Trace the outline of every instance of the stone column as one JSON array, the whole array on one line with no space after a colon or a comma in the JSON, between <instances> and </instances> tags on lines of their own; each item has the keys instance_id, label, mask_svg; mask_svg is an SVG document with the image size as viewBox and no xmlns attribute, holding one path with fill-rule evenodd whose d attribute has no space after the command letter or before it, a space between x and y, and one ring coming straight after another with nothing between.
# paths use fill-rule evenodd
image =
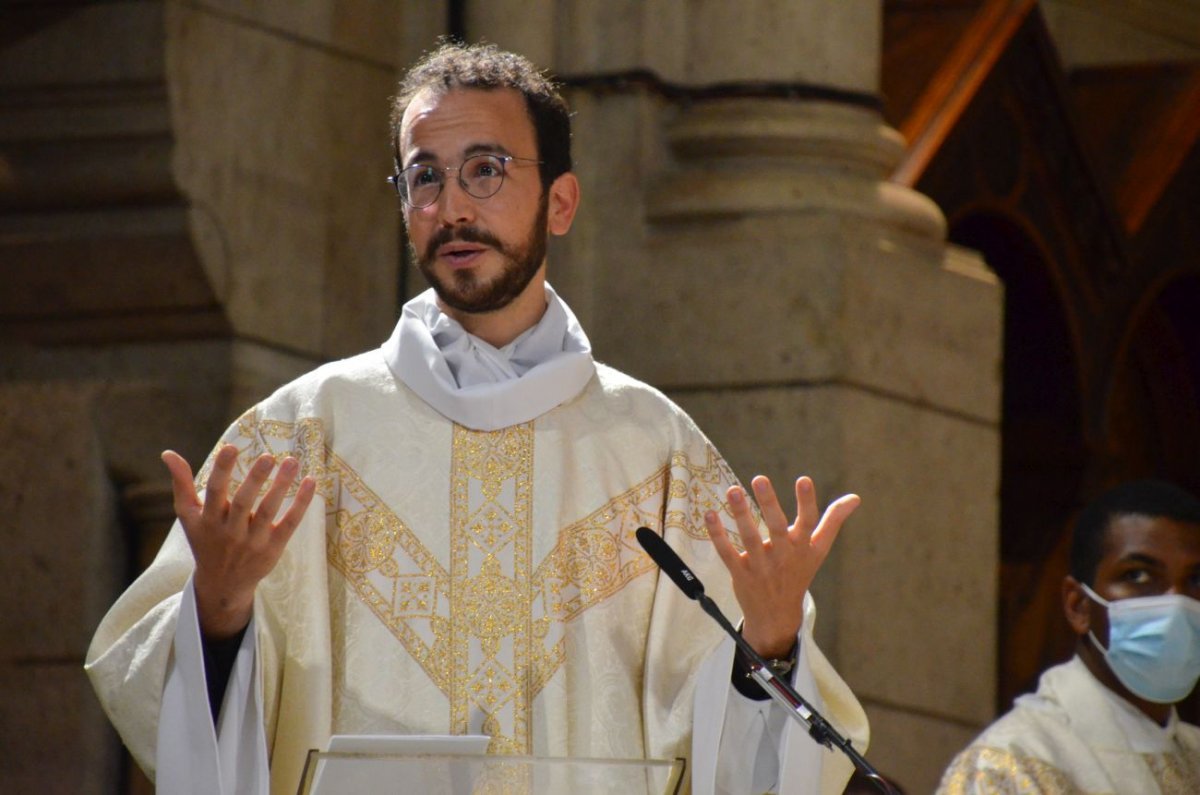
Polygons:
<instances>
[{"instance_id":1,"label":"stone column","mask_svg":"<svg viewBox=\"0 0 1200 795\"><path fill-rule=\"evenodd\" d=\"M402 19L410 23L408 4L323 0L305 3L167 3L166 8L166 66L176 147L172 161L179 186L189 201L193 234L202 262L234 331L232 416L313 365L377 346L389 334L396 315L399 253L397 204L385 180L391 169L388 130L388 98L394 89Z\"/></svg>"},{"instance_id":2,"label":"stone column","mask_svg":"<svg viewBox=\"0 0 1200 795\"><path fill-rule=\"evenodd\" d=\"M945 221L932 201L887 179L903 152L901 136L883 123L876 100L880 54L880 3L874 0L793 3L775 0L594 4L562 1L541 18L554 46L550 66L569 83L584 203L576 227L552 255L550 276L579 312L600 357L666 390L704 427L744 480L763 472L788 491L795 474L811 474L823 499L854 490L864 498L814 587L820 610L817 639L866 707L873 726L870 760L913 792L932 790L946 762L993 712L999 456L1000 287L975 254L945 245ZM520 3L489 3L495 41L506 45L502 8ZM512 47L532 34L512 31Z\"/></svg>"}]
</instances>

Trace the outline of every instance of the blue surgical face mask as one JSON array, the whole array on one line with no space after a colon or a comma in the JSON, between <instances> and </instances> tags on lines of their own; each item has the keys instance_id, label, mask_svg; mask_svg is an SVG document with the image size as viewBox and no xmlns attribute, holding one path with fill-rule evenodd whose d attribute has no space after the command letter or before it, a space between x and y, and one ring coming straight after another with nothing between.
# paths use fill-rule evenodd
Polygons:
<instances>
[{"instance_id":1,"label":"blue surgical face mask","mask_svg":"<svg viewBox=\"0 0 1200 795\"><path fill-rule=\"evenodd\" d=\"M1092 643L1104 656L1110 668L1121 683L1133 693L1149 702L1168 704L1180 701L1190 693L1200 676L1200 601L1178 594L1131 598L1109 601L1102 598L1085 584L1080 584L1091 599L1107 608L1109 628L1109 644L1106 650L1090 630L1088 634Z\"/></svg>"}]
</instances>

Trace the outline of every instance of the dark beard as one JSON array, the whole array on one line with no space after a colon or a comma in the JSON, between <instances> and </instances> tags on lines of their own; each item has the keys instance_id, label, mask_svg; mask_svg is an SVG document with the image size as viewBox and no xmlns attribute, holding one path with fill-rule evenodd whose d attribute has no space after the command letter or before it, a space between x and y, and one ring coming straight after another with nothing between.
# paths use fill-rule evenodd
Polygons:
<instances>
[{"instance_id":1,"label":"dark beard","mask_svg":"<svg viewBox=\"0 0 1200 795\"><path fill-rule=\"evenodd\" d=\"M419 268L443 304L455 310L473 314L493 312L504 308L519 296L529 284L545 259L547 246L548 199L543 193L536 218L524 243L519 246L507 246L490 233L473 226L464 226L439 229L427 243L423 256L410 244L410 249ZM438 278L433 269L437 248L453 241L478 243L493 249L505 259L501 273L491 281L481 281L477 274L469 270L452 273L448 283Z\"/></svg>"}]
</instances>

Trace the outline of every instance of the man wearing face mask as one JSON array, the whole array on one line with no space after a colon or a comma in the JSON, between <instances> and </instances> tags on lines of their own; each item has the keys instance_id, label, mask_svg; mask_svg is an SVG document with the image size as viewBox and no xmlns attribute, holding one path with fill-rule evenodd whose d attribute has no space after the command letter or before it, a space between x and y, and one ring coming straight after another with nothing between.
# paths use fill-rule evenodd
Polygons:
<instances>
[{"instance_id":1,"label":"man wearing face mask","mask_svg":"<svg viewBox=\"0 0 1200 795\"><path fill-rule=\"evenodd\" d=\"M1072 542L1069 574L1063 582L1063 609L1077 637L1076 657L1043 673L1036 693L1018 698L1012 710L992 725L952 762L941 782L939 793L1200 793L1200 728L1178 720L1174 705L1189 695L1200 675L1200 503L1195 497L1166 482L1147 480L1119 485L1090 504L1078 517Z\"/></svg>"}]
</instances>

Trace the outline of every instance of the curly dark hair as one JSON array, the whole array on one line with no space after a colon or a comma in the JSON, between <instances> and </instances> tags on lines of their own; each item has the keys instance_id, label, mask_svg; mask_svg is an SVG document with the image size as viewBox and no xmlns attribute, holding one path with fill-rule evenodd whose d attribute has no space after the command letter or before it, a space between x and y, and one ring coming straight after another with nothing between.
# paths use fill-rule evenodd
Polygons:
<instances>
[{"instance_id":1,"label":"curly dark hair","mask_svg":"<svg viewBox=\"0 0 1200 795\"><path fill-rule=\"evenodd\" d=\"M1093 585L1098 566L1105 553L1109 528L1112 521L1119 516L1132 515L1171 519L1200 527L1200 500L1177 486L1161 480L1147 479L1123 483L1102 494L1084 508L1076 520L1070 553L1070 574L1078 582Z\"/></svg>"},{"instance_id":2,"label":"curly dark hair","mask_svg":"<svg viewBox=\"0 0 1200 795\"><path fill-rule=\"evenodd\" d=\"M534 128L538 151L539 173L544 191L559 176L572 169L570 111L552 79L540 71L526 57L502 50L493 44L466 44L444 41L440 46L420 59L404 76L392 101L391 122L394 143L398 142L402 116L415 95L428 87L446 91L456 88L494 89L509 88L522 92ZM395 158L399 164L398 145Z\"/></svg>"}]
</instances>

